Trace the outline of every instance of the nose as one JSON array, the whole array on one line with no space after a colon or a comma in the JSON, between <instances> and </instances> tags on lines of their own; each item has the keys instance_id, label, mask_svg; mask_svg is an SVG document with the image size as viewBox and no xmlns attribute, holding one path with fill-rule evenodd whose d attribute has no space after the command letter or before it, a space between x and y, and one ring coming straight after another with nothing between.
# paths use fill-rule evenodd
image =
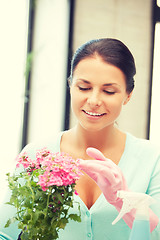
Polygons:
<instances>
[{"instance_id":1,"label":"nose","mask_svg":"<svg viewBox=\"0 0 160 240\"><path fill-rule=\"evenodd\" d=\"M100 106L102 101L101 101L99 92L96 90L94 92L94 89L91 93L90 91L90 95L88 97L87 102L92 108Z\"/></svg>"}]
</instances>

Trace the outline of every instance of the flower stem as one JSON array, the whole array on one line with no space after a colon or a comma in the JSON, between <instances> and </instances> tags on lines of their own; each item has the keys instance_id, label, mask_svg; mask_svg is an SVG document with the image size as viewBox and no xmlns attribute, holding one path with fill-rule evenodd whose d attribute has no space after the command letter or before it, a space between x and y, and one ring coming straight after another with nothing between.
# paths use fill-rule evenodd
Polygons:
<instances>
[{"instance_id":1,"label":"flower stem","mask_svg":"<svg viewBox=\"0 0 160 240\"><path fill-rule=\"evenodd\" d=\"M49 204L49 200L51 193L49 192L48 194L46 207L45 212L45 217L47 217L48 208Z\"/></svg>"},{"instance_id":2,"label":"flower stem","mask_svg":"<svg viewBox=\"0 0 160 240\"><path fill-rule=\"evenodd\" d=\"M28 186L30 188L32 195L33 202L32 203L32 208L33 210L35 199L35 195L30 183L30 179L27 180ZM33 218L32 213L31 215L31 221Z\"/></svg>"}]
</instances>

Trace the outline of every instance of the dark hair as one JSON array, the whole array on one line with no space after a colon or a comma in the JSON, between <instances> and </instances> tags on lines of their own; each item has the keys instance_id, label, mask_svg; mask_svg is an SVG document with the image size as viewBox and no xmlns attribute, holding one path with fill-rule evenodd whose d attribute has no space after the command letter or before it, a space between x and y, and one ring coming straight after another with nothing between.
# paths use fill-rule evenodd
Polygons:
<instances>
[{"instance_id":1,"label":"dark hair","mask_svg":"<svg viewBox=\"0 0 160 240\"><path fill-rule=\"evenodd\" d=\"M89 41L84 44L78 48L73 56L71 64L71 71L70 80L71 80L75 69L79 62L84 59L90 57L94 57L95 55L99 55L105 62L113 65L117 67L125 74L126 78L127 92L130 92L129 93L133 90L134 86L134 78L133 78L136 72L136 70L134 58L132 54L128 48L120 41L116 39L108 38L104 38L102 39L97 39Z\"/></svg>"}]
</instances>

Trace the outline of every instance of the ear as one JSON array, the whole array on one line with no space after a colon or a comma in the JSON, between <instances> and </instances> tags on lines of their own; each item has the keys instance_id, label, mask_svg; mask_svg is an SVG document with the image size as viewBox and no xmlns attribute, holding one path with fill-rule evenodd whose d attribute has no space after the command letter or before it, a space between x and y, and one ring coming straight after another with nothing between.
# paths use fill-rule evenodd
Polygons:
<instances>
[{"instance_id":1,"label":"ear","mask_svg":"<svg viewBox=\"0 0 160 240\"><path fill-rule=\"evenodd\" d=\"M124 100L123 105L126 105L130 100L133 93L133 90L131 93L127 93L127 95L125 101Z\"/></svg>"},{"instance_id":2,"label":"ear","mask_svg":"<svg viewBox=\"0 0 160 240\"><path fill-rule=\"evenodd\" d=\"M67 82L68 82L68 86L70 93L71 96L71 85L72 85L71 81L71 77L68 77Z\"/></svg>"},{"instance_id":3,"label":"ear","mask_svg":"<svg viewBox=\"0 0 160 240\"><path fill-rule=\"evenodd\" d=\"M69 88L71 85L71 76L69 76L67 80Z\"/></svg>"}]
</instances>

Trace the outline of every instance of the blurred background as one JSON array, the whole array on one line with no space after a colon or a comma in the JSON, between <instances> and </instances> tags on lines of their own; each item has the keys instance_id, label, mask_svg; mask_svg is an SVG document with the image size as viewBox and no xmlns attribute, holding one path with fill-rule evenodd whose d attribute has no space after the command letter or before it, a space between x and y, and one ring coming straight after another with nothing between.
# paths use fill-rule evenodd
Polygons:
<instances>
[{"instance_id":1,"label":"blurred background","mask_svg":"<svg viewBox=\"0 0 160 240\"><path fill-rule=\"evenodd\" d=\"M0 0L0 84L1 89L0 98L0 138L1 156L0 161L1 165L0 170L0 202L2 200L6 190L6 172L11 172L14 168L15 157L27 143L31 142L42 141L61 131L69 128L74 125L76 121L70 109L70 101L69 90L67 86L67 78L69 75L71 58L77 47L90 39L108 37L121 39L129 48L135 57L137 69L137 73L135 77L136 86L130 103L125 106L121 115L118 120L118 124L121 129L129 132L138 137L149 139L155 143L160 145L159 139L160 131L160 0L66 0Z\"/></svg>"}]
</instances>

